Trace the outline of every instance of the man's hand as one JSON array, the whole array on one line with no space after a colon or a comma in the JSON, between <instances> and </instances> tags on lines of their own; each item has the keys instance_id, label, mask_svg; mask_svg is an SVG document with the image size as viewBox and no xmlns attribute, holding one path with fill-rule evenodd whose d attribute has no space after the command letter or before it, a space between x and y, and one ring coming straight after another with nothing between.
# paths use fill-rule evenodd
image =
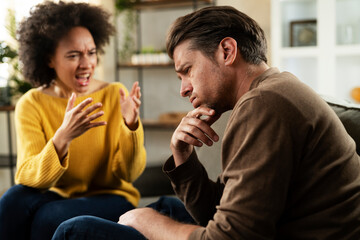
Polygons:
<instances>
[{"instance_id":1,"label":"man's hand","mask_svg":"<svg viewBox=\"0 0 360 240\"><path fill-rule=\"evenodd\" d=\"M205 144L212 147L213 141L217 142L219 140L219 136L215 132L210 126L217 120L219 119L220 115L216 115L215 110L205 107L198 107L187 114L182 120L179 125L174 132L171 140L170 147L172 151L175 163L176 166L180 165L186 161L192 152L194 146L200 147Z\"/></svg>"},{"instance_id":2,"label":"man's hand","mask_svg":"<svg viewBox=\"0 0 360 240\"><path fill-rule=\"evenodd\" d=\"M133 130L137 129L138 126L139 108L141 104L140 97L141 97L140 88L138 82L135 82L132 87L131 91L127 97L126 98L125 93L123 89L119 89L120 98L120 102L122 114L125 122L129 129Z\"/></svg>"},{"instance_id":3,"label":"man's hand","mask_svg":"<svg viewBox=\"0 0 360 240\"><path fill-rule=\"evenodd\" d=\"M166 240L170 239L175 240L183 240L188 239L189 235L197 228L200 228L197 225L183 224L172 219L159 213L151 208L139 208L127 212L120 216L118 223L124 225L134 228L145 236L147 239Z\"/></svg>"}]
</instances>

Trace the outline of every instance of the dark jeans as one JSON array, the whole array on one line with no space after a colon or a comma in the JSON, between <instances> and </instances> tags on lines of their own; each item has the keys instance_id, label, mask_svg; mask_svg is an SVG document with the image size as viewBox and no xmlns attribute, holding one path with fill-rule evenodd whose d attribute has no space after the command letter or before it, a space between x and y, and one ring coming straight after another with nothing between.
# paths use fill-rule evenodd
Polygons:
<instances>
[{"instance_id":1,"label":"dark jeans","mask_svg":"<svg viewBox=\"0 0 360 240\"><path fill-rule=\"evenodd\" d=\"M63 222L57 229L52 239L53 240L119 240L142 240L146 239L142 234L133 228L112 222L101 218L89 216L79 216ZM194 221L185 209L185 208L181 201L176 198L170 197L161 197L157 202L153 203L148 206L178 221L186 223L195 223Z\"/></svg>"},{"instance_id":2,"label":"dark jeans","mask_svg":"<svg viewBox=\"0 0 360 240\"><path fill-rule=\"evenodd\" d=\"M25 240L29 239L36 240L49 240L53 235L57 227L63 222L71 218L82 215L88 215L100 217L117 223L120 215L135 207L124 198L117 195L107 194L71 199L64 198L53 192L49 191L44 191L20 185L15 185L4 194L0 200L0 239L13 240Z\"/></svg>"}]
</instances>

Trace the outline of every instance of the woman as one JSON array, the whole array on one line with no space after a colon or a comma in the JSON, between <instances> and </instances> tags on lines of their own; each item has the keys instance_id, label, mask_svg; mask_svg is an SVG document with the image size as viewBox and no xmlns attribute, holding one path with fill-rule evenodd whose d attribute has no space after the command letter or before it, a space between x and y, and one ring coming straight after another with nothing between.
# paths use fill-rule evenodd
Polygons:
<instances>
[{"instance_id":1,"label":"woman","mask_svg":"<svg viewBox=\"0 0 360 240\"><path fill-rule=\"evenodd\" d=\"M46 2L35 7L28 18L22 22L18 31L20 46L19 53L24 75L36 88L23 95L16 105L15 120L18 154L16 178L16 185L9 189L0 200L0 239L50 239L58 225L64 221L73 217L83 215L92 215L116 222L121 214L137 206L140 194L131 183L144 171L146 154L143 142L143 130L139 119L140 91L139 84L135 82L129 94L121 83L107 83L93 78L94 70L97 64L98 53L102 53L104 45L109 42L109 36L114 33L114 28L108 21L110 15L100 8L83 3L58 3Z\"/></svg>"}]
</instances>

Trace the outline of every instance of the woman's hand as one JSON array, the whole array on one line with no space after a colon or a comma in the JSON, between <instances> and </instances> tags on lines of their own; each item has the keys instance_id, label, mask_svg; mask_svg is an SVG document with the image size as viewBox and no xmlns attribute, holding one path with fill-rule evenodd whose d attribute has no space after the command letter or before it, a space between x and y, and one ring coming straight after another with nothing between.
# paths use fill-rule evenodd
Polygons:
<instances>
[{"instance_id":1,"label":"woman's hand","mask_svg":"<svg viewBox=\"0 0 360 240\"><path fill-rule=\"evenodd\" d=\"M62 159L67 153L70 142L75 138L81 135L90 129L96 127L101 126L107 123L103 121L97 122L92 122L104 114L103 110L92 114L92 112L101 107L102 105L101 103L97 103L91 106L87 107L93 100L90 98L86 99L76 106L74 108L74 104L76 99L76 95L74 92L69 99L66 109L65 115L62 124L56 132L53 138L53 143L57 151L59 158Z\"/></svg>"},{"instance_id":2,"label":"woman's hand","mask_svg":"<svg viewBox=\"0 0 360 240\"><path fill-rule=\"evenodd\" d=\"M127 97L126 98L125 93L123 89L119 89L120 96L120 100L121 110L124 120L126 124L130 130L136 130L138 126L139 108L141 104L140 98L141 96L139 84L138 82L135 82L132 87L131 91Z\"/></svg>"}]
</instances>

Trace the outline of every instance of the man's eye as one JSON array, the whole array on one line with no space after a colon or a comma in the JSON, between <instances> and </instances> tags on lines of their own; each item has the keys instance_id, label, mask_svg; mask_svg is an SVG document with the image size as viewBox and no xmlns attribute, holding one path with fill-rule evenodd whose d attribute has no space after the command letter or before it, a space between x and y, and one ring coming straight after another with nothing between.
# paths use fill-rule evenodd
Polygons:
<instances>
[{"instance_id":1,"label":"man's eye","mask_svg":"<svg viewBox=\"0 0 360 240\"><path fill-rule=\"evenodd\" d=\"M96 55L98 53L95 51L91 51L93 52L89 52L89 55Z\"/></svg>"}]
</instances>

